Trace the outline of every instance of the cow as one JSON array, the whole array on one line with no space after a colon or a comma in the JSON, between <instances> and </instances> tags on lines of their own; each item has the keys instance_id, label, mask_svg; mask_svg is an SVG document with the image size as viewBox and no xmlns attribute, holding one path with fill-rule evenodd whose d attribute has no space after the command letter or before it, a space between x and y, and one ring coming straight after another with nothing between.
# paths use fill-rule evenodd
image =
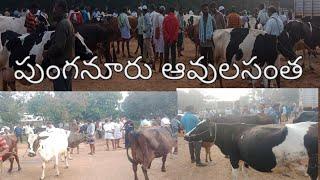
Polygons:
<instances>
[{"instance_id":1,"label":"cow","mask_svg":"<svg viewBox=\"0 0 320 180\"><path fill-rule=\"evenodd\" d=\"M113 57L111 56L110 49L110 43L113 41L114 31L112 28L106 28L98 24L83 24L85 25L78 26L77 30L80 34L85 40L85 43L92 51L97 52L100 61L102 61L102 57L104 56L105 57L107 62L116 62L116 58L115 53L113 53Z\"/></svg>"},{"instance_id":2,"label":"cow","mask_svg":"<svg viewBox=\"0 0 320 180\"><path fill-rule=\"evenodd\" d=\"M211 120L211 121L216 123L235 124L241 124L241 123L245 124L264 125L269 124L273 124L274 122L273 118L269 116L263 114L260 114L256 115L243 115L239 116L231 115L219 117L213 117L207 120Z\"/></svg>"},{"instance_id":3,"label":"cow","mask_svg":"<svg viewBox=\"0 0 320 180\"><path fill-rule=\"evenodd\" d=\"M5 32L5 31L10 30L15 32L19 34L23 34L27 33L27 30L25 26L25 21L26 17L19 17L21 18L12 17L0 16L0 33Z\"/></svg>"},{"instance_id":4,"label":"cow","mask_svg":"<svg viewBox=\"0 0 320 180\"><path fill-rule=\"evenodd\" d=\"M186 141L203 141L212 142L219 147L222 153L229 156L232 170L233 179L238 179L239 162L244 161L246 167L250 167L258 171L270 173L276 169L274 168L284 167L289 164L301 161L308 158L308 168L307 172L312 180L316 180L318 176L318 155L318 123L312 122L306 122L294 124L278 125L259 125L237 124L221 124L208 121L203 121L198 124L198 126L184 136ZM244 174L247 175L244 167Z\"/></svg>"},{"instance_id":5,"label":"cow","mask_svg":"<svg viewBox=\"0 0 320 180\"><path fill-rule=\"evenodd\" d=\"M296 117L293 121L293 123L308 122L318 122L318 112L312 111L305 111L301 113L300 113L297 118Z\"/></svg>"},{"instance_id":6,"label":"cow","mask_svg":"<svg viewBox=\"0 0 320 180\"><path fill-rule=\"evenodd\" d=\"M8 144L9 149L8 153L7 153L2 157L2 161L5 162L7 160L11 161L10 162L10 167L8 171L10 173L12 172L13 168L14 159L17 163L18 167L18 171L22 170L21 169L21 167L18 154L18 149L17 145L18 141L16 137L13 135L4 135L6 136L2 136L6 142L7 146Z\"/></svg>"},{"instance_id":7,"label":"cow","mask_svg":"<svg viewBox=\"0 0 320 180\"><path fill-rule=\"evenodd\" d=\"M303 55L305 56L305 50L308 50L310 55L311 53L316 56L315 52L316 47L314 39L316 39L313 28L312 29L312 24L309 22L303 22L296 20L292 21L291 21L285 26L285 30L290 36L291 43L294 45L294 51L303 51ZM309 67L312 71L313 68L310 62L309 63L308 61ZM303 67L305 64L305 62L303 62ZM310 56L309 59L307 58L310 61Z\"/></svg>"},{"instance_id":8,"label":"cow","mask_svg":"<svg viewBox=\"0 0 320 180\"><path fill-rule=\"evenodd\" d=\"M16 90L15 85L14 71L19 70L29 70L26 63L22 66L18 66L15 61L17 60L21 62L25 58L30 55L30 58L27 62L33 66L37 63L42 66L44 70L50 65L49 60L44 58L43 54L45 50L48 50L51 44L53 35L54 37L55 31L46 31L42 33L25 34L21 35L16 33L12 31L8 31L1 33L0 52L0 63L3 76L3 90L8 90L8 84L12 90ZM78 32L75 35L75 50L76 56L80 56L80 58L85 60L93 58L93 54L91 50L87 47L82 36ZM21 80L20 83L24 85L31 85L28 82Z\"/></svg>"},{"instance_id":9,"label":"cow","mask_svg":"<svg viewBox=\"0 0 320 180\"><path fill-rule=\"evenodd\" d=\"M263 125L272 124L275 122L274 118L271 117L263 114L260 114L256 115L244 115L238 116L232 115L211 117L206 120L210 120L211 122L229 124L238 124L243 123L241 124L246 124ZM211 162L210 149L213 145L212 143L208 142L203 142L202 147L204 147L206 151L206 163L207 161L207 156L209 155ZM225 157L228 158L228 156Z\"/></svg>"},{"instance_id":10,"label":"cow","mask_svg":"<svg viewBox=\"0 0 320 180\"><path fill-rule=\"evenodd\" d=\"M87 136L83 134L79 133L71 132L68 138L68 143L69 159L72 159L71 156L70 150L74 148L79 148L79 144L80 144L87 141Z\"/></svg>"},{"instance_id":11,"label":"cow","mask_svg":"<svg viewBox=\"0 0 320 180\"><path fill-rule=\"evenodd\" d=\"M68 158L68 138L70 134L68 131L61 129L56 128L50 132L45 131L40 133L41 134L30 134L28 137L28 156L30 157L34 157L38 154L40 155L42 162L42 174L40 178L40 179L44 179L45 177L45 173L46 163L50 161L50 160L54 158L55 162L54 166L56 171L56 175L59 176L60 172L58 167L59 159L59 154L63 154L66 167L67 168L69 167Z\"/></svg>"},{"instance_id":12,"label":"cow","mask_svg":"<svg viewBox=\"0 0 320 180\"><path fill-rule=\"evenodd\" d=\"M132 163L134 174L135 180L138 180L137 172L137 168L138 164L142 164L142 170L144 174L145 180L150 180L147 173L147 169L150 169L153 159L162 157L162 166L161 171L164 172L166 171L165 163L167 158L168 153L170 153L175 145L175 141L172 137L170 128L162 127L158 127L156 128L151 128L145 129L141 131L129 133L128 137L130 145L127 148L127 154L128 160ZM129 154L129 148L131 149L132 158Z\"/></svg>"},{"instance_id":13,"label":"cow","mask_svg":"<svg viewBox=\"0 0 320 180\"><path fill-rule=\"evenodd\" d=\"M213 35L214 49L214 62L208 62L217 65L227 62L230 65L242 61L248 62L253 57L257 57L252 64L257 64L263 70L267 66L271 65L278 66L279 61L278 59L280 54L281 54L288 59L294 60L298 57L293 50L294 45L291 41L291 37L289 33L284 30L279 37L274 36L270 35L263 31L255 29L241 28L236 28L232 29L228 29L216 30ZM277 86L280 87L280 76L276 77ZM253 67L253 75L257 74L257 69ZM270 83L269 79L267 84L265 80L265 86L270 87ZM222 87L222 78L220 78L220 83ZM253 82L253 87L255 87L255 79ZM269 77L271 73L269 70Z\"/></svg>"}]
</instances>

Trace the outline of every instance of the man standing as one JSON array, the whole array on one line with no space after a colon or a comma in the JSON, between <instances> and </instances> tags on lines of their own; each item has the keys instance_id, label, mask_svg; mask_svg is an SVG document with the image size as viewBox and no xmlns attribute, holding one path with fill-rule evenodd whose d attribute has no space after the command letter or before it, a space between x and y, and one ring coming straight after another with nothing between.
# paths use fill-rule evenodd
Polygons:
<instances>
[{"instance_id":1,"label":"man standing","mask_svg":"<svg viewBox=\"0 0 320 180\"><path fill-rule=\"evenodd\" d=\"M38 10L38 6L36 4L32 4L29 10L29 11L26 16L25 25L23 25L27 28L27 32L29 33L31 33L35 32L37 25L37 21L36 14Z\"/></svg>"},{"instance_id":2,"label":"man standing","mask_svg":"<svg viewBox=\"0 0 320 180\"><path fill-rule=\"evenodd\" d=\"M174 14L175 10L174 8L170 8L168 15L164 18L163 27L164 38L165 46L165 54L164 59L165 63L169 63L169 56L171 53L171 64L173 68L174 69L175 69L176 63L176 45L178 37L179 29L179 24L178 20Z\"/></svg>"},{"instance_id":3,"label":"man standing","mask_svg":"<svg viewBox=\"0 0 320 180\"><path fill-rule=\"evenodd\" d=\"M129 137L128 137L130 132L133 132L134 130L134 125L133 121L129 120L124 124L125 136L125 148L131 147L130 146Z\"/></svg>"},{"instance_id":4,"label":"man standing","mask_svg":"<svg viewBox=\"0 0 320 180\"><path fill-rule=\"evenodd\" d=\"M268 34L276 36L279 36L282 32L284 30L284 26L282 21L279 17L276 8L272 6L271 5L268 9L268 13L269 17L270 17L265 26L265 30Z\"/></svg>"},{"instance_id":5,"label":"man standing","mask_svg":"<svg viewBox=\"0 0 320 180\"><path fill-rule=\"evenodd\" d=\"M164 45L163 28L163 24L165 12L165 8L166 7L162 6L159 8L159 12L156 17L154 23L155 30L154 31L154 42L156 55L156 59L160 58L160 63L159 72L161 72L163 60L164 52Z\"/></svg>"},{"instance_id":6,"label":"man standing","mask_svg":"<svg viewBox=\"0 0 320 180\"><path fill-rule=\"evenodd\" d=\"M225 29L226 27L225 19L223 14L216 9L217 8L217 4L214 2L212 2L210 6L210 12L213 16L215 20L216 24L216 28L219 29Z\"/></svg>"},{"instance_id":7,"label":"man standing","mask_svg":"<svg viewBox=\"0 0 320 180\"><path fill-rule=\"evenodd\" d=\"M74 133L78 133L80 129L76 120L73 120L70 125L69 128L70 131ZM79 154L79 144L77 147L77 154ZM73 154L73 150L72 148L70 153Z\"/></svg>"},{"instance_id":8,"label":"man standing","mask_svg":"<svg viewBox=\"0 0 320 180\"><path fill-rule=\"evenodd\" d=\"M242 22L241 24L241 19L240 15L236 12L235 7L232 7L231 9L231 13L229 14L227 18L228 20L228 28L241 28Z\"/></svg>"},{"instance_id":9,"label":"man standing","mask_svg":"<svg viewBox=\"0 0 320 180\"><path fill-rule=\"evenodd\" d=\"M177 17L179 24L179 28L178 41L177 45L178 49L178 57L184 56L182 55L183 47L183 43L184 31L185 27L184 20L183 10L182 7L179 11L179 13Z\"/></svg>"},{"instance_id":10,"label":"man standing","mask_svg":"<svg viewBox=\"0 0 320 180\"><path fill-rule=\"evenodd\" d=\"M131 28L128 17L127 13L127 9L125 7L122 12L119 16L118 18L119 28L121 33L122 45L122 53L124 58L125 56L124 47L126 43L126 45L128 54L128 58L132 58L131 54L130 53L129 43L131 38L130 30Z\"/></svg>"},{"instance_id":11,"label":"man standing","mask_svg":"<svg viewBox=\"0 0 320 180\"><path fill-rule=\"evenodd\" d=\"M182 119L178 119L179 117L180 116L176 116L176 117L171 119L170 124L171 124L172 136L174 139L176 144L175 145L173 154L178 154L178 137L179 131L181 128L181 124L180 120Z\"/></svg>"},{"instance_id":12,"label":"man standing","mask_svg":"<svg viewBox=\"0 0 320 180\"><path fill-rule=\"evenodd\" d=\"M94 155L95 153L95 125L92 120L90 121L88 121L87 133L88 137L88 141L87 141L90 147L90 151L89 155Z\"/></svg>"},{"instance_id":13,"label":"man standing","mask_svg":"<svg viewBox=\"0 0 320 180\"><path fill-rule=\"evenodd\" d=\"M135 54L137 54L140 47L141 55L142 57L143 53L143 27L144 17L142 11L142 7L139 7L137 12L138 16L138 22L137 26L138 36L138 46L136 51Z\"/></svg>"},{"instance_id":14,"label":"man standing","mask_svg":"<svg viewBox=\"0 0 320 180\"><path fill-rule=\"evenodd\" d=\"M22 139L23 129L18 125L14 130L15 136L16 136L19 141L20 139L20 143L22 143Z\"/></svg>"},{"instance_id":15,"label":"man standing","mask_svg":"<svg viewBox=\"0 0 320 180\"><path fill-rule=\"evenodd\" d=\"M65 65L66 60L72 61L75 56L75 42L74 29L72 23L68 20L66 16L67 10L67 4L65 0L56 0L53 10L53 16L54 20L58 23L56 27L54 36L52 40L52 44L47 53L51 65L55 65L61 68ZM68 70L67 68L67 76L66 80L61 72L60 76L57 79L53 80L54 91L72 91L72 82L71 78L72 74L72 69Z\"/></svg>"},{"instance_id":16,"label":"man standing","mask_svg":"<svg viewBox=\"0 0 320 180\"><path fill-rule=\"evenodd\" d=\"M189 106L186 108L186 112L182 118L181 123L186 133L190 132L192 129L196 127L199 122L199 119L192 113L194 109L193 106ZM201 142L199 141L195 141L197 142L189 142L189 150L191 158L191 163L195 163L196 161L196 166L202 167L207 165L201 163L200 155L201 151Z\"/></svg>"},{"instance_id":17,"label":"man standing","mask_svg":"<svg viewBox=\"0 0 320 180\"><path fill-rule=\"evenodd\" d=\"M150 65L152 65L152 69L155 70L154 57L154 53L152 47L152 25L150 13L149 14L148 9L146 5L144 5L143 8L144 21L143 24L143 40L144 38L143 45L143 61ZM148 55L148 60L146 60L147 58Z\"/></svg>"},{"instance_id":18,"label":"man standing","mask_svg":"<svg viewBox=\"0 0 320 180\"><path fill-rule=\"evenodd\" d=\"M267 9L266 11L265 6L264 4L260 4L259 7L259 12L257 17L257 21L256 28L257 30L257 25L260 24L261 24L264 29L264 25L265 26L267 22L269 17L268 16Z\"/></svg>"},{"instance_id":19,"label":"man standing","mask_svg":"<svg viewBox=\"0 0 320 180\"><path fill-rule=\"evenodd\" d=\"M202 5L202 10L203 14L200 19L199 24L199 29L200 49L200 53L204 58L201 63L207 67L209 63L214 64L213 55L213 49L214 45L213 40L213 35L216 28L216 24L214 19L209 12L209 5L206 3Z\"/></svg>"}]
</instances>

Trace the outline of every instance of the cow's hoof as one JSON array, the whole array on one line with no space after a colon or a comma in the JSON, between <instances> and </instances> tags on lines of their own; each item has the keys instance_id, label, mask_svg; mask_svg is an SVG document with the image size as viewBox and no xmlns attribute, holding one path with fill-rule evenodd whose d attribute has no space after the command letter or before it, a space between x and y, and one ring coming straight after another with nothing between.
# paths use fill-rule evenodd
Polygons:
<instances>
[{"instance_id":1,"label":"cow's hoof","mask_svg":"<svg viewBox=\"0 0 320 180\"><path fill-rule=\"evenodd\" d=\"M166 172L166 169L163 169L160 171L165 172Z\"/></svg>"},{"instance_id":2,"label":"cow's hoof","mask_svg":"<svg viewBox=\"0 0 320 180\"><path fill-rule=\"evenodd\" d=\"M44 180L44 177L40 177L40 180Z\"/></svg>"},{"instance_id":3,"label":"cow's hoof","mask_svg":"<svg viewBox=\"0 0 320 180\"><path fill-rule=\"evenodd\" d=\"M20 167L19 166L18 171L21 171L23 169Z\"/></svg>"},{"instance_id":4,"label":"cow's hoof","mask_svg":"<svg viewBox=\"0 0 320 180\"><path fill-rule=\"evenodd\" d=\"M70 166L66 166L65 169L68 169L69 167Z\"/></svg>"},{"instance_id":5,"label":"cow's hoof","mask_svg":"<svg viewBox=\"0 0 320 180\"><path fill-rule=\"evenodd\" d=\"M12 169L10 169L9 168L8 173L11 173L12 171Z\"/></svg>"}]
</instances>

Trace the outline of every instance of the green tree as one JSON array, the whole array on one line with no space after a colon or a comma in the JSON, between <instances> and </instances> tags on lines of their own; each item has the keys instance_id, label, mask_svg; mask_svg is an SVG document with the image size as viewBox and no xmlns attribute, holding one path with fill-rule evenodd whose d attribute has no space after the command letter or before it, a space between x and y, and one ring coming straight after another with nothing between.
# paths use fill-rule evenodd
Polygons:
<instances>
[{"instance_id":1,"label":"green tree","mask_svg":"<svg viewBox=\"0 0 320 180\"><path fill-rule=\"evenodd\" d=\"M20 122L22 114L21 115L21 110L23 105L24 104L19 102L19 99L15 99L13 96L13 93L2 92L1 94L0 92L0 119L2 123L3 124L9 126L13 126Z\"/></svg>"},{"instance_id":2,"label":"green tree","mask_svg":"<svg viewBox=\"0 0 320 180\"><path fill-rule=\"evenodd\" d=\"M142 118L147 117L163 116L166 115L170 117L176 116L177 112L177 96L176 92L136 92L134 93L130 93L128 97L126 98L121 107L125 115L129 118L135 121L141 120Z\"/></svg>"}]
</instances>

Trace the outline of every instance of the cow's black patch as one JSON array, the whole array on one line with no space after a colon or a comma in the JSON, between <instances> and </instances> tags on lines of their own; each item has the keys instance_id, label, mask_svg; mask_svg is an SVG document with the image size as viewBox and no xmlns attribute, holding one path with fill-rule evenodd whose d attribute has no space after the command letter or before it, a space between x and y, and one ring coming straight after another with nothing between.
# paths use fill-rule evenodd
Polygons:
<instances>
[{"instance_id":1,"label":"cow's black patch","mask_svg":"<svg viewBox=\"0 0 320 180\"><path fill-rule=\"evenodd\" d=\"M274 36L266 34L265 35L261 34L256 37L256 38L252 52L252 57L257 56L257 58L255 61L255 63L259 65L260 67L266 64L270 65L274 65L276 61L278 56L277 45L277 38Z\"/></svg>"},{"instance_id":2,"label":"cow's black patch","mask_svg":"<svg viewBox=\"0 0 320 180\"><path fill-rule=\"evenodd\" d=\"M227 63L230 64L233 57L236 56L236 60L241 60L243 56L243 52L239 49L239 46L244 40L248 35L249 33L249 29L241 28L234 28L230 33L230 41L227 47L226 53Z\"/></svg>"},{"instance_id":3,"label":"cow's black patch","mask_svg":"<svg viewBox=\"0 0 320 180\"><path fill-rule=\"evenodd\" d=\"M272 149L280 144L285 140L287 135L288 135L288 131L287 127L279 128L278 126L270 125L260 126L255 127L250 130L248 130L241 134L238 140L240 156L240 160L244 160L249 166L259 171L264 172L272 172L272 169L277 165L277 161Z\"/></svg>"}]
</instances>

